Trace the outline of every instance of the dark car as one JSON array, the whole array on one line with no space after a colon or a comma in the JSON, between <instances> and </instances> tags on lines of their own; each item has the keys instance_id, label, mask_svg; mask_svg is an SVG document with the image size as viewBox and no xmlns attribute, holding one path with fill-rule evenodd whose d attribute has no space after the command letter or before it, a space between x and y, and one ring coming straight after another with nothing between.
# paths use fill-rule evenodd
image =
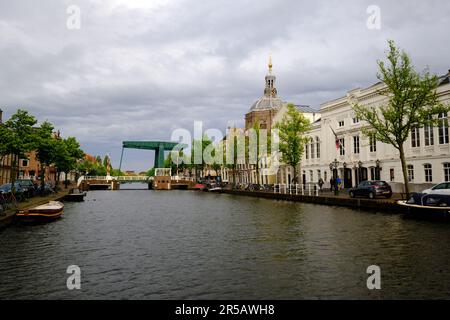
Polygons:
<instances>
[{"instance_id":1,"label":"dark car","mask_svg":"<svg viewBox=\"0 0 450 320\"><path fill-rule=\"evenodd\" d=\"M22 188L25 194L29 197L31 197L35 195L35 190L36 192L35 186L32 180L28 179L18 179L17 182Z\"/></svg>"},{"instance_id":2,"label":"dark car","mask_svg":"<svg viewBox=\"0 0 450 320\"><path fill-rule=\"evenodd\" d=\"M350 189L349 194L352 198L359 196L367 197L373 199L378 196L389 198L393 197L392 196L392 188L387 182L383 181L365 181L360 183L357 187Z\"/></svg>"},{"instance_id":3,"label":"dark car","mask_svg":"<svg viewBox=\"0 0 450 320\"><path fill-rule=\"evenodd\" d=\"M0 194L4 196L10 194L12 191L12 185L11 183L7 183L0 186ZM24 193L24 191L20 184L16 182L14 185L15 187L15 193L16 197L19 200L23 199Z\"/></svg>"}]
</instances>

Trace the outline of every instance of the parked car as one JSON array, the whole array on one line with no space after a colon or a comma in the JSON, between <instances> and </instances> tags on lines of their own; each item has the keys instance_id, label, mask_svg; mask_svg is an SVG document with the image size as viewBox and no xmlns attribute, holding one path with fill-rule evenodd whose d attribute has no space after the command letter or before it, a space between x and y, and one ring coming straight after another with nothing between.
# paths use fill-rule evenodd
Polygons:
<instances>
[{"instance_id":1,"label":"parked car","mask_svg":"<svg viewBox=\"0 0 450 320\"><path fill-rule=\"evenodd\" d=\"M29 179L19 179L18 178L17 183L19 183L23 190L25 194L29 197L31 197L35 195L35 190L36 192L35 186L33 181Z\"/></svg>"},{"instance_id":2,"label":"parked car","mask_svg":"<svg viewBox=\"0 0 450 320\"><path fill-rule=\"evenodd\" d=\"M422 193L427 194L439 194L450 195L450 182L445 182L447 183L442 183L435 186L429 189L424 190Z\"/></svg>"},{"instance_id":3,"label":"parked car","mask_svg":"<svg viewBox=\"0 0 450 320\"><path fill-rule=\"evenodd\" d=\"M392 198L392 188L387 182L383 181L365 181L360 183L357 187L350 189L349 194L352 198L359 196L369 197L367 198L373 199L378 196L382 196L388 198Z\"/></svg>"},{"instance_id":4,"label":"parked car","mask_svg":"<svg viewBox=\"0 0 450 320\"><path fill-rule=\"evenodd\" d=\"M36 190L39 194L44 195L42 194L47 194L55 192L54 188L53 187L50 183L46 182L44 185L43 189L41 185L42 184L39 184L37 190Z\"/></svg>"},{"instance_id":5,"label":"parked car","mask_svg":"<svg viewBox=\"0 0 450 320\"><path fill-rule=\"evenodd\" d=\"M12 189L12 185L11 183L7 183L0 186L0 193L5 194L11 193ZM14 183L15 187L16 194L23 194L24 192L24 190L18 182Z\"/></svg>"}]
</instances>

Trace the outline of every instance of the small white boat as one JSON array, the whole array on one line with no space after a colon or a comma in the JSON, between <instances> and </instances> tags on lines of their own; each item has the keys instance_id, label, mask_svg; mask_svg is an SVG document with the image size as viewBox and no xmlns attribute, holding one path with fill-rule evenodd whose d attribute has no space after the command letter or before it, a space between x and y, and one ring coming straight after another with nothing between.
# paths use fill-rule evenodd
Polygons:
<instances>
[{"instance_id":1,"label":"small white boat","mask_svg":"<svg viewBox=\"0 0 450 320\"><path fill-rule=\"evenodd\" d=\"M42 221L43 222L55 220L61 217L62 213L63 215L64 204L58 201L51 201L46 204L41 205L27 210L22 210L17 213L16 216L18 218L22 221L31 222L38 222Z\"/></svg>"},{"instance_id":2,"label":"small white boat","mask_svg":"<svg viewBox=\"0 0 450 320\"><path fill-rule=\"evenodd\" d=\"M397 204L402 207L406 208L409 214L418 215L422 215L430 217L450 217L450 195L426 194L414 193L409 200L405 200L397 201Z\"/></svg>"}]
</instances>

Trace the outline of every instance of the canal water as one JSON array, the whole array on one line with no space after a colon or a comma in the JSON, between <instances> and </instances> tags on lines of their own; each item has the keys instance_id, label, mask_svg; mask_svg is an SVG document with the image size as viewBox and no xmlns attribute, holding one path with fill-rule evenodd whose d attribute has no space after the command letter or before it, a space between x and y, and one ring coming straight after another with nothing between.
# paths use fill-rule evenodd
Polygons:
<instances>
[{"instance_id":1,"label":"canal water","mask_svg":"<svg viewBox=\"0 0 450 320\"><path fill-rule=\"evenodd\" d=\"M91 191L83 203L66 203L64 218L52 223L35 226L13 226L0 232L0 299L286 299L339 299L450 298L450 224L412 220L382 212L375 213L339 208L209 193L182 191L123 190L119 191ZM381 290L371 291L367 289L367 266L376 265L381 268ZM67 267L75 264L81 268L81 290L67 290Z\"/></svg>"}]
</instances>

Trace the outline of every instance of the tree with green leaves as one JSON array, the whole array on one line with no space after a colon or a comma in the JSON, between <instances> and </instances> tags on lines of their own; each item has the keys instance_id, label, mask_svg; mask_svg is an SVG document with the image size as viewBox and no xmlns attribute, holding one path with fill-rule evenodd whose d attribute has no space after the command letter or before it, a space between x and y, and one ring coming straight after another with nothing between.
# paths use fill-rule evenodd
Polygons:
<instances>
[{"instance_id":1,"label":"tree with green leaves","mask_svg":"<svg viewBox=\"0 0 450 320\"><path fill-rule=\"evenodd\" d=\"M197 179L199 177L198 172L204 173L203 172L206 166L206 164L205 160L203 156L205 150L212 142L208 136L207 135L203 135L201 139L202 140L196 139L195 138L192 142L191 155L190 153L191 162L189 166L190 168L194 169L195 175ZM188 156L189 158L189 155L185 155ZM195 153L194 151L195 148Z\"/></svg>"},{"instance_id":2,"label":"tree with green leaves","mask_svg":"<svg viewBox=\"0 0 450 320\"><path fill-rule=\"evenodd\" d=\"M379 106L365 106L358 104L352 105L357 118L367 122L368 126L363 129L363 133L380 141L392 145L399 152L404 181L405 193L409 195L409 185L404 145L413 129L436 124L438 123L437 114L449 112L449 106L445 106L439 102L436 90L439 84L438 77L425 70L421 73L416 71L408 54L398 49L393 41L388 41L389 47L387 54L387 61L378 61L379 72L378 79L385 84L384 88L380 89L378 93L387 97L387 101Z\"/></svg>"},{"instance_id":3,"label":"tree with green leaves","mask_svg":"<svg viewBox=\"0 0 450 320\"><path fill-rule=\"evenodd\" d=\"M67 139L56 139L56 150L54 162L55 166L57 170L57 181L59 182L59 173L65 173L66 179L64 182L66 189L68 184L67 176L71 171L75 170L80 159L84 158L84 152L80 149L80 145L76 138L72 137L68 137Z\"/></svg>"},{"instance_id":4,"label":"tree with green leaves","mask_svg":"<svg viewBox=\"0 0 450 320\"><path fill-rule=\"evenodd\" d=\"M53 132L54 127L50 122L44 121L38 129L37 127L35 136L36 138L35 142L36 158L41 163L40 177L42 190L44 190L45 182L45 172L48 167L55 162L58 149L58 140L54 137Z\"/></svg>"},{"instance_id":5,"label":"tree with green leaves","mask_svg":"<svg viewBox=\"0 0 450 320\"><path fill-rule=\"evenodd\" d=\"M294 175L293 179L297 184L297 167L301 160L304 152L305 146L311 139L304 134L311 128L310 121L296 108L294 104L290 103L287 107L287 111L280 122L275 125L275 129L278 129L279 141L279 149L281 153L281 161L286 164L292 166Z\"/></svg>"},{"instance_id":6,"label":"tree with green leaves","mask_svg":"<svg viewBox=\"0 0 450 320\"><path fill-rule=\"evenodd\" d=\"M226 138L222 141L224 163L224 167L232 171L232 185L236 187L237 178L236 176L238 172L239 164L240 157L244 156L246 159L248 155L247 151L249 150L245 148L245 137L241 136L243 135L242 131L235 128L232 128ZM239 153L245 153L243 155Z\"/></svg>"},{"instance_id":7,"label":"tree with green leaves","mask_svg":"<svg viewBox=\"0 0 450 320\"><path fill-rule=\"evenodd\" d=\"M12 189L15 193L15 187L14 187L17 176L19 163L18 164L18 159L27 157L27 153L33 150L35 146L35 131L33 127L37 122L34 116L30 115L27 111L20 109L15 113L2 125L0 125L0 143L2 146L0 147L2 155L12 155L11 176Z\"/></svg>"},{"instance_id":8,"label":"tree with green leaves","mask_svg":"<svg viewBox=\"0 0 450 320\"><path fill-rule=\"evenodd\" d=\"M155 175L155 171L156 169L154 168L152 168L148 170L146 175L150 177L154 177Z\"/></svg>"}]
</instances>

